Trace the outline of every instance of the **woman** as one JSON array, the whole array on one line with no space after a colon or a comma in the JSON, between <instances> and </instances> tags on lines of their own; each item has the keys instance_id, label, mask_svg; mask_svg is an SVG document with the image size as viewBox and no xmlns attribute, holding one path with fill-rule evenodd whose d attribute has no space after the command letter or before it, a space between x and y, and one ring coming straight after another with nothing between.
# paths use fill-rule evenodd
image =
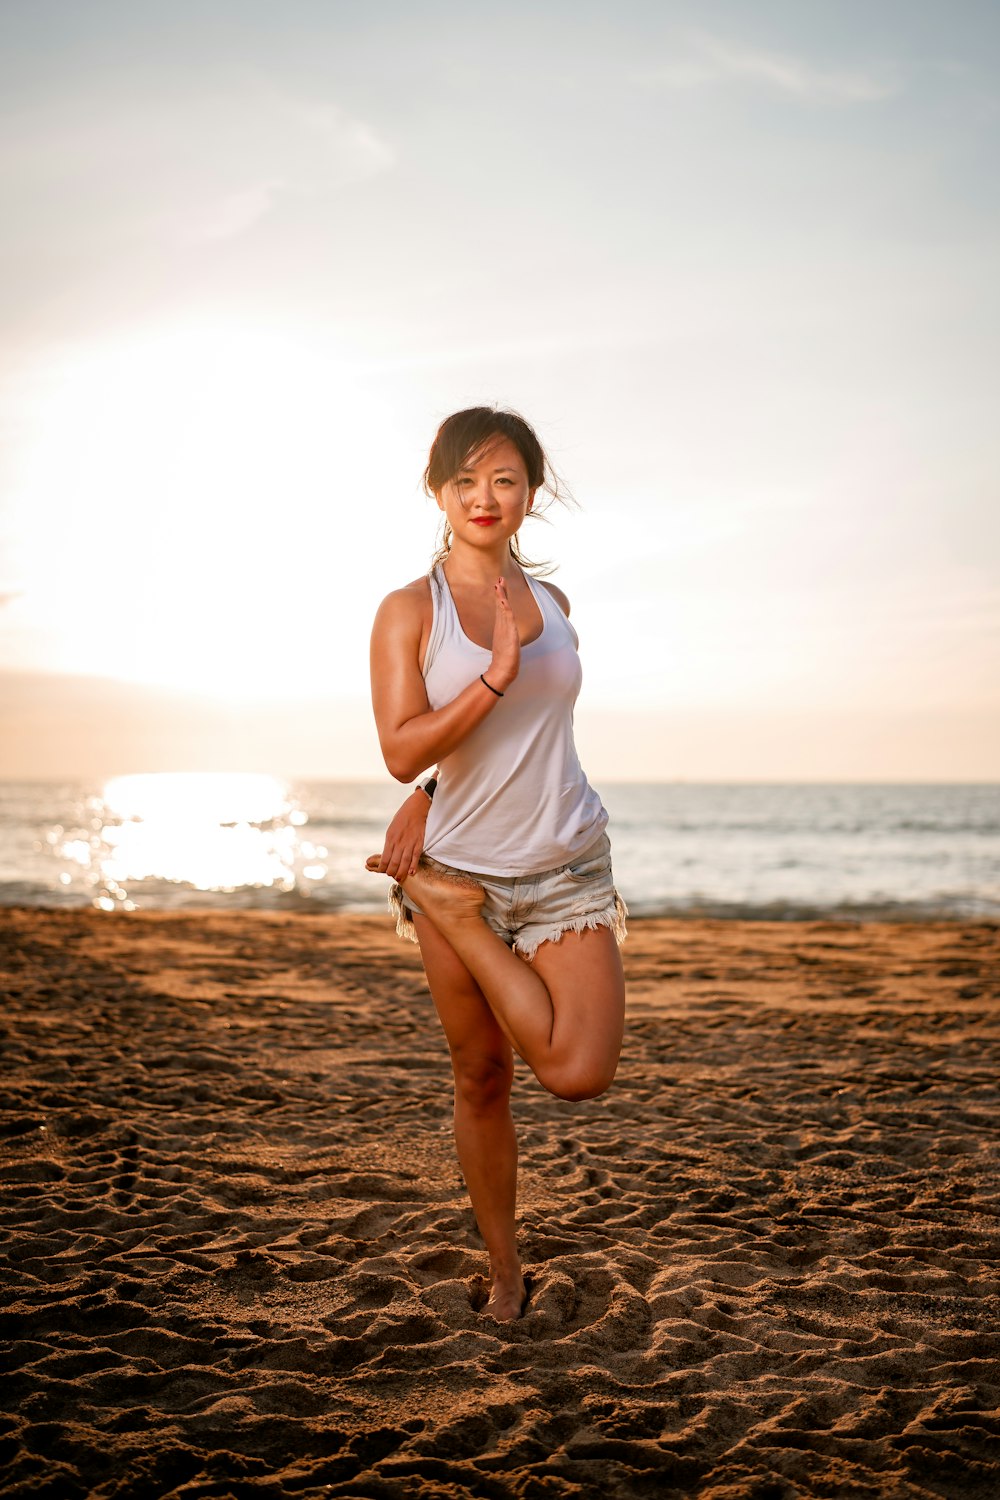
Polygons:
<instances>
[{"instance_id":1,"label":"woman","mask_svg":"<svg viewBox=\"0 0 1000 1500\"><path fill-rule=\"evenodd\" d=\"M515 1051L550 1092L570 1101L595 1097L609 1087L616 1070L623 1033L624 987L620 954L626 911L613 886L605 810L581 769L573 740L572 715L582 676L565 594L528 574L516 538L542 487L556 491L534 430L515 413L478 406L446 419L435 436L423 482L445 516L444 541L429 574L388 595L377 612L371 646L373 706L384 760L393 777L406 782L438 764L437 785L415 791L390 825L383 851L366 865L397 880L390 898L401 932L418 940L428 983L450 1049L455 1081L455 1133L459 1159L490 1262L491 1293L486 1310L498 1319L516 1319L526 1300L515 1234L517 1148L509 1102Z\"/></svg>"}]
</instances>

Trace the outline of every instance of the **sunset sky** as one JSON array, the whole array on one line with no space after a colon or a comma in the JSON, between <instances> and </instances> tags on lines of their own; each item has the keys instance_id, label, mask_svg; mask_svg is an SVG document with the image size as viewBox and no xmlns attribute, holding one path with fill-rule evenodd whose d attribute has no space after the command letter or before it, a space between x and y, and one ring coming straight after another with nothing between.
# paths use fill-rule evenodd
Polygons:
<instances>
[{"instance_id":1,"label":"sunset sky","mask_svg":"<svg viewBox=\"0 0 1000 1500\"><path fill-rule=\"evenodd\" d=\"M0 283L0 776L64 776L167 769L244 769L329 777L385 776L369 717L366 640L379 598L427 568L438 512L418 489L427 446L442 415L478 401L513 405L532 420L580 505L525 533L527 551L557 560L585 656L578 739L587 771L602 778L1000 780L1000 8L991 0L801 0L446 3L315 0L6 0L0 11L0 176L5 220Z\"/></svg>"}]
</instances>

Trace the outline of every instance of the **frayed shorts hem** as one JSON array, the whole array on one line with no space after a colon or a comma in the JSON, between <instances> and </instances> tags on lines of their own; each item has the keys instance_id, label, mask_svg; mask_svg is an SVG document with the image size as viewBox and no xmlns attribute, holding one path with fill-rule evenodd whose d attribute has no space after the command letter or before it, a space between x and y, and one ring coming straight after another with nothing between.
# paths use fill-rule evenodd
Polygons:
<instances>
[{"instance_id":1,"label":"frayed shorts hem","mask_svg":"<svg viewBox=\"0 0 1000 1500\"><path fill-rule=\"evenodd\" d=\"M529 938L509 937L503 933L498 933L518 955L528 961L534 958L539 947L546 941L557 942L566 932L578 932L606 927L611 929L619 946L623 944L627 936L628 907L616 889L611 907L553 924L551 928ZM405 903L401 886L395 882L389 891L388 905L390 913L395 919L395 929L398 936L415 943L419 941L413 919L413 912Z\"/></svg>"},{"instance_id":2,"label":"frayed shorts hem","mask_svg":"<svg viewBox=\"0 0 1000 1500\"><path fill-rule=\"evenodd\" d=\"M621 946L627 935L628 908L612 882L609 840L603 833L599 840L569 865L534 876L497 880L470 872L459 872L483 883L486 894L482 913L489 926L522 958L530 962L544 942L558 942L564 934L607 927ZM418 943L412 907L398 881L393 883L388 894L388 909L395 919L396 932L401 938ZM429 858L428 863L446 871L452 869ZM533 885L532 891L517 890Z\"/></svg>"}]
</instances>

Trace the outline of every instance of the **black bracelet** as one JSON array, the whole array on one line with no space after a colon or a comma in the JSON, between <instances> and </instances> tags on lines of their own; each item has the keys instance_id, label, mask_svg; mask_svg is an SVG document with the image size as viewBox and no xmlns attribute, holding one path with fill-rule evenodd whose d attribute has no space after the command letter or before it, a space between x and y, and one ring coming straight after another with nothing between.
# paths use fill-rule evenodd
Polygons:
<instances>
[{"instance_id":1,"label":"black bracelet","mask_svg":"<svg viewBox=\"0 0 1000 1500\"><path fill-rule=\"evenodd\" d=\"M486 680L483 674L480 674L480 679L487 688L499 698L503 697L504 693L491 686Z\"/></svg>"}]
</instances>

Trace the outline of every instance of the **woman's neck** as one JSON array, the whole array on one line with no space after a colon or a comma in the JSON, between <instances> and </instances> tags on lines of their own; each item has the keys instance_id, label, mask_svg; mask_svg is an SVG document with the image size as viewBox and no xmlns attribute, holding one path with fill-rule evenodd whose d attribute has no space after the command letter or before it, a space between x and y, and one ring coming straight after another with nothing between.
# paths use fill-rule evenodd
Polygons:
<instances>
[{"instance_id":1,"label":"woman's neck","mask_svg":"<svg viewBox=\"0 0 1000 1500\"><path fill-rule=\"evenodd\" d=\"M488 549L467 547L453 540L445 565L449 583L463 584L472 587L492 587L500 575L509 580L518 567L511 554L507 541L495 548Z\"/></svg>"}]
</instances>

